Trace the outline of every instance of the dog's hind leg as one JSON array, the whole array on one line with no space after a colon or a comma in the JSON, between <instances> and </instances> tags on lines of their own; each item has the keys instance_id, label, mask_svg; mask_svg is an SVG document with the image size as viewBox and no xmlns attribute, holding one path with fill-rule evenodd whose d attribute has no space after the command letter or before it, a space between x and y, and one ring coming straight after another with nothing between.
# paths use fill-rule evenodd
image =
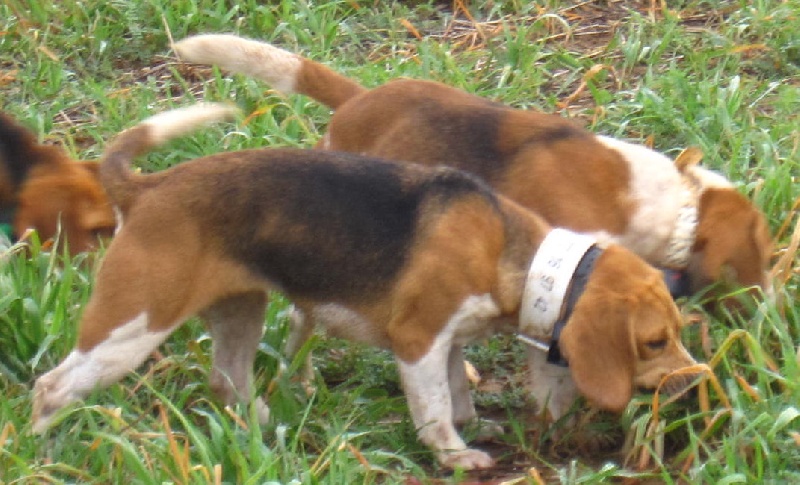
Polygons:
<instances>
[{"instance_id":1,"label":"dog's hind leg","mask_svg":"<svg viewBox=\"0 0 800 485\"><path fill-rule=\"evenodd\" d=\"M94 389L111 385L135 369L184 321L227 294L246 293L259 288L259 281L249 278L248 271L213 258L201 259L202 249L194 237L177 238L171 233L168 246L159 238L147 239L124 229L136 225L129 221L109 248L97 275L94 291L81 320L76 347L57 367L39 378L34 386L33 429L38 432L45 430L57 410L84 397ZM173 251L154 251L153 246L181 249ZM164 232L153 230L152 234L160 235ZM187 282L205 282L201 286Z\"/></svg>"},{"instance_id":2,"label":"dog's hind leg","mask_svg":"<svg viewBox=\"0 0 800 485\"><path fill-rule=\"evenodd\" d=\"M476 431L475 440L484 441L501 435L504 431L502 426L492 420L479 418L475 408L466 371L466 363L462 346L454 345L451 349L448 359L448 380L451 396L454 423L459 427L470 428Z\"/></svg>"},{"instance_id":3,"label":"dog's hind leg","mask_svg":"<svg viewBox=\"0 0 800 485\"><path fill-rule=\"evenodd\" d=\"M300 350L312 336L315 329L315 321L306 309L296 307L291 310L289 335L284 348L284 354L292 361ZM312 384L314 373L311 353L309 352L306 356L303 364L300 370L300 378L304 387L308 393L314 392Z\"/></svg>"},{"instance_id":4,"label":"dog's hind leg","mask_svg":"<svg viewBox=\"0 0 800 485\"><path fill-rule=\"evenodd\" d=\"M455 424L462 425L474 420L477 416L470 391L468 378L466 372L463 350L460 345L454 345L451 349L448 359L448 381L451 395L453 412L453 420Z\"/></svg>"},{"instance_id":5,"label":"dog's hind leg","mask_svg":"<svg viewBox=\"0 0 800 485\"><path fill-rule=\"evenodd\" d=\"M253 366L258 346L262 336L266 303L266 294L261 292L253 292L227 297L216 302L200 314L207 323L212 337L213 364L210 379L210 387L217 397L227 405L248 401L252 394ZM269 419L269 408L260 397L255 400L259 421L264 424Z\"/></svg>"},{"instance_id":6,"label":"dog's hind leg","mask_svg":"<svg viewBox=\"0 0 800 485\"><path fill-rule=\"evenodd\" d=\"M84 397L94 389L111 385L139 366L168 336L179 325L192 313L191 305L186 305L185 287L177 287L175 293L165 292L162 288L170 288L149 270L142 260L180 273L184 268L167 256L160 259L155 255L146 260L147 248L140 245L125 245L125 235L121 235L124 244L110 247L98 273L93 293L84 311L79 328L77 345L58 366L37 379L34 387L33 428L35 432L43 432L58 410ZM159 293L152 291L156 288L162 289Z\"/></svg>"}]
</instances>

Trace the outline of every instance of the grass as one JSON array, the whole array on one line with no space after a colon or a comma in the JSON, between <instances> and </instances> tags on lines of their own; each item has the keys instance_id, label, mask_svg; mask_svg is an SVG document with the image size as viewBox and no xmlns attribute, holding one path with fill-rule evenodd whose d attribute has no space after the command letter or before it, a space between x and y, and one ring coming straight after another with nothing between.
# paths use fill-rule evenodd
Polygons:
<instances>
[{"instance_id":1,"label":"grass","mask_svg":"<svg viewBox=\"0 0 800 485\"><path fill-rule=\"evenodd\" d=\"M46 437L29 436L30 387L35 376L53 367L72 347L82 306L91 292L94 256L71 259L39 250L0 250L0 483L416 483L440 483L503 478L513 483L585 483L653 481L671 483L788 483L800 481L800 366L797 355L800 325L795 237L800 113L800 4L797 0L636 2L527 2L508 0L464 7L467 2L279 1L165 1L161 0L29 2L9 0L0 5L0 106L38 131L46 142L61 143L76 157L97 158L111 135L154 112L204 99L232 100L254 115L246 125L213 129L176 143L140 162L145 170L159 170L189 158L221 150L261 146L310 146L325 132L329 111L302 97L280 98L258 82L179 64L168 50L169 39L202 32L231 32L271 41L327 64L371 87L401 76L438 80L517 107L546 110L577 118L597 132L644 141L673 156L691 144L703 148L706 164L726 174L764 210L777 237L776 259L785 262L780 306L765 306L750 320L706 315L684 335L694 355L707 363L707 377L698 396L653 407L653 395L639 395L621 416L599 416L586 425L607 436L622 452L597 454L547 437L520 391L520 349L511 338L498 338L469 350L469 358L485 375L476 397L482 413L500 419L509 432L490 447L502 466L492 474L449 475L436 467L429 452L416 440L400 391L396 371L387 354L333 340L315 339L316 391L309 396L291 377L298 364L281 358L288 303L277 295L266 317L266 331L257 360L257 392L269 395L274 420L261 428L249 409L219 409L207 388L209 338L197 321L180 328L141 371L71 409Z\"/></svg>"}]
</instances>

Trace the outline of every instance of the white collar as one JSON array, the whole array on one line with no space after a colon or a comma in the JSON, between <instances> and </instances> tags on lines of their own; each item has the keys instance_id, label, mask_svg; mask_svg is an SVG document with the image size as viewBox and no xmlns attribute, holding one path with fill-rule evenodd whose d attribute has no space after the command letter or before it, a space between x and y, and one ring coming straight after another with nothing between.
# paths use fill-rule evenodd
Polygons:
<instances>
[{"instance_id":1,"label":"white collar","mask_svg":"<svg viewBox=\"0 0 800 485\"><path fill-rule=\"evenodd\" d=\"M550 231L541 244L532 261L523 292L520 311L519 330L523 336L538 339L543 338L549 340L555 323L560 316L565 297L575 270L588 249L598 242L591 236L575 233L559 227Z\"/></svg>"}]
</instances>

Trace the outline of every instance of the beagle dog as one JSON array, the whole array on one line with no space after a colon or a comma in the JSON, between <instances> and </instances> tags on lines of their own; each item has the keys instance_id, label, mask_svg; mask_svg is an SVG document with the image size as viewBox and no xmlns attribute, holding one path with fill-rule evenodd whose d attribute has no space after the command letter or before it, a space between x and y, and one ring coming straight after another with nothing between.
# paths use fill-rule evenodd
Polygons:
<instances>
[{"instance_id":1,"label":"beagle dog","mask_svg":"<svg viewBox=\"0 0 800 485\"><path fill-rule=\"evenodd\" d=\"M677 270L688 279L688 293L695 293L714 283L725 282L770 292L772 287L767 271L773 245L764 215L722 176L691 163L677 166L670 159L644 146L594 134L560 116L510 108L435 82L400 79L370 90L320 64L271 45L233 35L208 35L189 37L172 46L184 61L213 65L265 81L280 92L305 94L335 110L326 134L317 147L422 164L446 164L480 176L497 191L545 218L548 223L621 244L657 267Z\"/></svg>"},{"instance_id":2,"label":"beagle dog","mask_svg":"<svg viewBox=\"0 0 800 485\"><path fill-rule=\"evenodd\" d=\"M34 134L5 114L0 113L0 232L13 241L30 229L35 230L43 242L58 239L59 243L67 246L72 255L97 248L100 238L112 237L116 225L115 214L98 178L99 163L72 160L61 148L38 144Z\"/></svg>"},{"instance_id":3,"label":"beagle dog","mask_svg":"<svg viewBox=\"0 0 800 485\"><path fill-rule=\"evenodd\" d=\"M289 297L304 314L316 311L338 312L340 317L321 320L348 324L331 330L394 352L413 421L421 438L443 465L468 469L493 466L489 454L466 446L454 427L475 417L460 349L467 342L501 331L515 331L542 342L564 357L579 391L602 408L620 412L638 387L653 388L671 372L695 363L680 341L682 318L659 273L623 246L598 244L594 238L551 228L538 216L493 191L482 180L455 169L396 163L344 153L291 149L250 150L207 156L152 175L136 174L128 168L133 157L209 122L230 117L235 110L225 105L201 104L159 114L120 134L105 152L100 177L121 218L121 226L108 248L80 325L76 348L54 369L40 377L34 385L33 430L45 431L59 409L86 396L94 388L110 385L137 367L178 325L194 314L206 318L213 340L211 386L225 404L252 398L252 367L263 325L268 292L276 289ZM678 390L689 383L682 377L667 379L668 386ZM256 399L263 418L268 409Z\"/></svg>"},{"instance_id":4,"label":"beagle dog","mask_svg":"<svg viewBox=\"0 0 800 485\"><path fill-rule=\"evenodd\" d=\"M400 79L370 90L320 64L271 45L233 35L208 35L189 37L172 46L184 61L213 65L265 81L280 92L305 94L335 110L327 132L316 147L429 165L446 164L479 176L501 194L543 217L549 223L622 245L662 270L674 296L687 296L715 283L716 297L727 292L726 285L754 286L752 291L772 294L767 269L773 246L764 215L722 176L691 163L674 163L663 155L644 146L593 134L561 116L511 108L436 82ZM538 403L545 403L552 420L560 419L578 395L568 371L548 364L544 353L536 352L529 355L529 371L535 375L530 390ZM286 350L295 352L313 331L313 319L296 326ZM310 359L304 372L311 373ZM734 308L739 302L728 299Z\"/></svg>"}]
</instances>

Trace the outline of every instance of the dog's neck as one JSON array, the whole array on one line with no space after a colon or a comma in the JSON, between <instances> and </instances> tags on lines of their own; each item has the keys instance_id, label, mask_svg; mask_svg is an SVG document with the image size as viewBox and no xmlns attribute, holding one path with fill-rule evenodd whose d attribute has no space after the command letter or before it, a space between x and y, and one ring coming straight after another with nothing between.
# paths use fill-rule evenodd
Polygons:
<instances>
[{"instance_id":1,"label":"dog's neck","mask_svg":"<svg viewBox=\"0 0 800 485\"><path fill-rule=\"evenodd\" d=\"M552 230L541 244L531 264L523 293L520 310L519 336L522 341L540 350L547 352L549 362L565 365L558 349L558 338L583 290L597 258L602 252L593 237L557 228Z\"/></svg>"},{"instance_id":2,"label":"dog's neck","mask_svg":"<svg viewBox=\"0 0 800 485\"><path fill-rule=\"evenodd\" d=\"M681 197L681 205L677 214L674 226L658 265L661 267L673 270L683 270L688 266L692 250L694 246L697 232L699 196L702 189L692 177L682 174L681 179L682 186Z\"/></svg>"}]
</instances>

